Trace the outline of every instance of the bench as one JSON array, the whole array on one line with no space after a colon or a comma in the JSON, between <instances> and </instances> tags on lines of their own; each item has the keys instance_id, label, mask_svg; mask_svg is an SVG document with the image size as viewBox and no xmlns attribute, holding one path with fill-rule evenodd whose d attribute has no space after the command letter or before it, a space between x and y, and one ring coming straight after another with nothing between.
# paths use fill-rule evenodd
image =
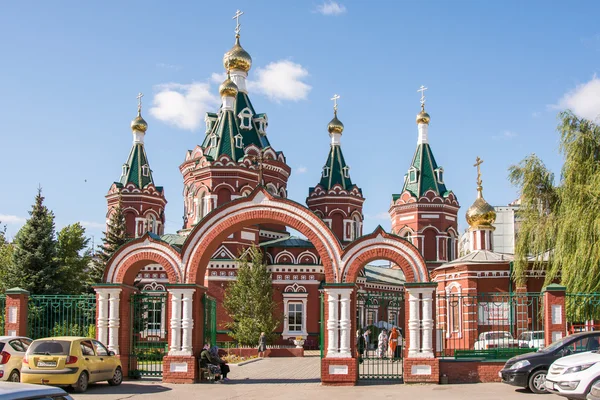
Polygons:
<instances>
[{"instance_id":1,"label":"bench","mask_svg":"<svg viewBox=\"0 0 600 400\"><path fill-rule=\"evenodd\" d=\"M200 367L199 370L199 378L200 382L210 383L214 383L218 380L220 380L220 374L215 374L211 372L209 368L204 368Z\"/></svg>"}]
</instances>

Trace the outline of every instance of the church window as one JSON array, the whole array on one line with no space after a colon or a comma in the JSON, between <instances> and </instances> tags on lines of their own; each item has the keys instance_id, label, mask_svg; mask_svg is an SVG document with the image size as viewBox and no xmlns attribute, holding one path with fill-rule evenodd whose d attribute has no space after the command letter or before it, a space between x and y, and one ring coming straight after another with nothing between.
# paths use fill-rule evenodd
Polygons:
<instances>
[{"instance_id":1,"label":"church window","mask_svg":"<svg viewBox=\"0 0 600 400\"><path fill-rule=\"evenodd\" d=\"M417 182L418 172L415 168L411 168L413 169L409 170L408 179L409 177L409 183L413 183Z\"/></svg>"},{"instance_id":2,"label":"church window","mask_svg":"<svg viewBox=\"0 0 600 400\"><path fill-rule=\"evenodd\" d=\"M302 327L303 323L303 303L294 303L290 302L288 305L288 316L287 314L288 322L288 330L291 332L301 332L303 331Z\"/></svg>"},{"instance_id":3,"label":"church window","mask_svg":"<svg viewBox=\"0 0 600 400\"><path fill-rule=\"evenodd\" d=\"M263 135L266 135L266 129L268 125L267 118L265 114L259 114L260 116L254 120L256 123L258 128L258 132Z\"/></svg>"},{"instance_id":4,"label":"church window","mask_svg":"<svg viewBox=\"0 0 600 400\"><path fill-rule=\"evenodd\" d=\"M326 166L324 168L323 166L323 171L322 175L324 178L329 177L330 168Z\"/></svg>"},{"instance_id":5,"label":"church window","mask_svg":"<svg viewBox=\"0 0 600 400\"><path fill-rule=\"evenodd\" d=\"M122 176L126 176L128 172L128 168L129 169L127 164L123 164L122 169Z\"/></svg>"},{"instance_id":6,"label":"church window","mask_svg":"<svg viewBox=\"0 0 600 400\"><path fill-rule=\"evenodd\" d=\"M240 149L243 148L243 138L241 134L239 134L235 136L235 147Z\"/></svg>"},{"instance_id":7,"label":"church window","mask_svg":"<svg viewBox=\"0 0 600 400\"><path fill-rule=\"evenodd\" d=\"M246 107L237 115L240 119L240 128L243 129L247 129L247 130L251 129L252 114L251 110L247 107Z\"/></svg>"},{"instance_id":8,"label":"church window","mask_svg":"<svg viewBox=\"0 0 600 400\"><path fill-rule=\"evenodd\" d=\"M157 233L156 226L156 220L154 216L152 215L150 215L147 222L148 224L147 230L150 232L155 233Z\"/></svg>"},{"instance_id":9,"label":"church window","mask_svg":"<svg viewBox=\"0 0 600 400\"><path fill-rule=\"evenodd\" d=\"M436 172L437 178L438 183L443 184L443 168L439 168L435 170L437 171Z\"/></svg>"},{"instance_id":10,"label":"church window","mask_svg":"<svg viewBox=\"0 0 600 400\"><path fill-rule=\"evenodd\" d=\"M150 176L149 175L149 166L147 165L143 165L142 168L142 175L146 177Z\"/></svg>"},{"instance_id":11,"label":"church window","mask_svg":"<svg viewBox=\"0 0 600 400\"><path fill-rule=\"evenodd\" d=\"M343 174L345 178L349 178L349 168L350 170L349 166L345 166L343 169Z\"/></svg>"},{"instance_id":12,"label":"church window","mask_svg":"<svg viewBox=\"0 0 600 400\"><path fill-rule=\"evenodd\" d=\"M370 326L375 324L376 322L377 315L377 311L373 310L367 310L366 317L366 326Z\"/></svg>"},{"instance_id":13,"label":"church window","mask_svg":"<svg viewBox=\"0 0 600 400\"><path fill-rule=\"evenodd\" d=\"M216 148L218 144L218 136L213 134L214 135L210 136L210 143L209 147L214 147Z\"/></svg>"},{"instance_id":14,"label":"church window","mask_svg":"<svg viewBox=\"0 0 600 400\"><path fill-rule=\"evenodd\" d=\"M453 238L451 236L447 241L447 261L451 261L455 259L456 258L455 253L455 243Z\"/></svg>"},{"instance_id":15,"label":"church window","mask_svg":"<svg viewBox=\"0 0 600 400\"><path fill-rule=\"evenodd\" d=\"M389 312L388 319L388 324L395 326L399 325L398 324L398 313L394 311L395 312Z\"/></svg>"},{"instance_id":16,"label":"church window","mask_svg":"<svg viewBox=\"0 0 600 400\"><path fill-rule=\"evenodd\" d=\"M205 117L206 130L206 134L210 133L211 129L212 130L217 119L216 116L216 114L211 114L207 113Z\"/></svg>"},{"instance_id":17,"label":"church window","mask_svg":"<svg viewBox=\"0 0 600 400\"><path fill-rule=\"evenodd\" d=\"M278 196L278 192L276 187L272 184L267 184L267 191L273 195L276 196Z\"/></svg>"}]
</instances>

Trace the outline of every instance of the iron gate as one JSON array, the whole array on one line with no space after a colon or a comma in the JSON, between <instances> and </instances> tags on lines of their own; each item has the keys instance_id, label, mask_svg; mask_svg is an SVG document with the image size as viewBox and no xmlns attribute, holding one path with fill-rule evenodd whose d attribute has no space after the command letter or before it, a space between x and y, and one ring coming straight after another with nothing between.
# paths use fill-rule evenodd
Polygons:
<instances>
[{"instance_id":1,"label":"iron gate","mask_svg":"<svg viewBox=\"0 0 600 400\"><path fill-rule=\"evenodd\" d=\"M168 346L167 292L144 292L133 294L131 298L131 330L132 334L129 372L130 377L154 376L155 377L162 376L162 366L163 358L168 352Z\"/></svg>"},{"instance_id":2,"label":"iron gate","mask_svg":"<svg viewBox=\"0 0 600 400\"><path fill-rule=\"evenodd\" d=\"M205 294L204 297L204 343L210 343L212 346L216 345L217 323L217 308L216 299Z\"/></svg>"},{"instance_id":3,"label":"iron gate","mask_svg":"<svg viewBox=\"0 0 600 400\"><path fill-rule=\"evenodd\" d=\"M369 334L365 336L366 348L363 354L359 359L359 381L392 381L397 382L402 380L402 356L404 348L404 292L357 292L356 325L362 335Z\"/></svg>"}]
</instances>

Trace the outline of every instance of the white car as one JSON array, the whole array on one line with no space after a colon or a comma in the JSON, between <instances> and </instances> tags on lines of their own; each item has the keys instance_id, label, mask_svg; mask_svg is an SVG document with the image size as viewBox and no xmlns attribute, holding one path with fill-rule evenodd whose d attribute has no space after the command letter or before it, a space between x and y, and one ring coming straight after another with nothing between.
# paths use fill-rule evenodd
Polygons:
<instances>
[{"instance_id":1,"label":"white car","mask_svg":"<svg viewBox=\"0 0 600 400\"><path fill-rule=\"evenodd\" d=\"M480 334L478 340L475 342L474 347L475 350L483 350L499 348L515 348L519 347L519 342L515 340L510 332L504 331L488 331Z\"/></svg>"},{"instance_id":2,"label":"white car","mask_svg":"<svg viewBox=\"0 0 600 400\"><path fill-rule=\"evenodd\" d=\"M12 336L0 336L0 380L5 381L20 382L20 372L22 364L22 360L32 340L26 337Z\"/></svg>"},{"instance_id":3,"label":"white car","mask_svg":"<svg viewBox=\"0 0 600 400\"><path fill-rule=\"evenodd\" d=\"M585 399L590 392L593 385L600 382L600 354L596 351L591 351L567 356L558 359L551 365L546 376L545 386L548 391L571 399Z\"/></svg>"},{"instance_id":4,"label":"white car","mask_svg":"<svg viewBox=\"0 0 600 400\"><path fill-rule=\"evenodd\" d=\"M519 343L519 347L524 348L530 348L534 349L535 348L540 349L545 346L544 331L527 331L520 334L518 338Z\"/></svg>"},{"instance_id":5,"label":"white car","mask_svg":"<svg viewBox=\"0 0 600 400\"><path fill-rule=\"evenodd\" d=\"M29 400L33 399L44 400L75 400L66 393L64 389L56 387L33 384L29 384L8 382L2 382L0 385L0 400Z\"/></svg>"}]
</instances>

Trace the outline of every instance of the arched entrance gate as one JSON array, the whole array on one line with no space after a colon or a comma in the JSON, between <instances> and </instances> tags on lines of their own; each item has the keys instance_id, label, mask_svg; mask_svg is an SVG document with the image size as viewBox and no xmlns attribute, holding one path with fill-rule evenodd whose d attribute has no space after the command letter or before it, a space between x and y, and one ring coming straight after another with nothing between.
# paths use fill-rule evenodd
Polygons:
<instances>
[{"instance_id":1,"label":"arched entrance gate","mask_svg":"<svg viewBox=\"0 0 600 400\"><path fill-rule=\"evenodd\" d=\"M263 188L258 188L248 197L237 199L212 211L193 229L180 252L168 245L147 235L123 246L108 263L104 283L96 288L98 299L98 317L97 336L122 358L124 369L128 366L131 352L131 315L129 302L134 291L133 282L140 269L149 264L161 264L169 279L167 317L168 324L168 354L162 361L163 382L190 383L198 380L197 357L202 347L204 328L204 277L211 256L226 237L246 226L268 223L284 224L300 232L314 245L321 259L326 279L325 291L325 356L322 360L321 371L322 382L326 384L356 384L358 375L354 336L356 322L351 316L356 314L356 299L355 283L361 269L372 260L387 259L401 267L407 279L407 322L408 330L404 380L409 381L429 381L438 379L433 350L433 318L432 311L434 287L430 284L424 261L412 244L385 232L380 228L343 249L327 225L307 208L290 200L272 196Z\"/></svg>"}]
</instances>

